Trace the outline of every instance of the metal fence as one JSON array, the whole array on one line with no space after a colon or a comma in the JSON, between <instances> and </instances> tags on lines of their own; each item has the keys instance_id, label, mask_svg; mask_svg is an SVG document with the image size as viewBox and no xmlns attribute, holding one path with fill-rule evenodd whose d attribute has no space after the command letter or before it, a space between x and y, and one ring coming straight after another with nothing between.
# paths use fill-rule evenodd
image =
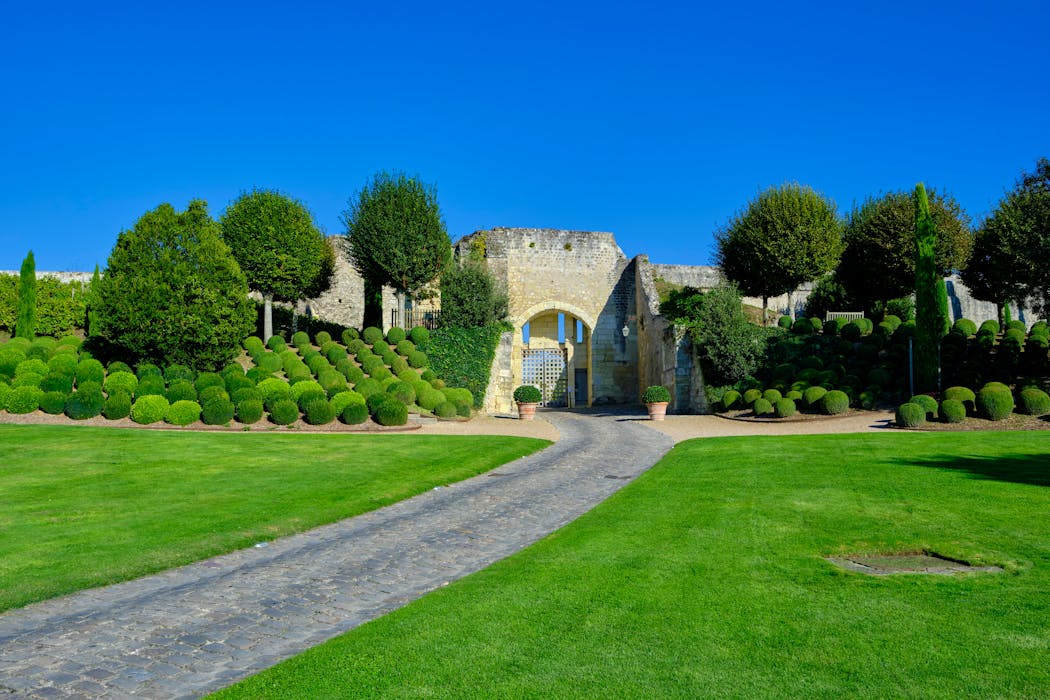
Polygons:
<instances>
[{"instance_id":1,"label":"metal fence","mask_svg":"<svg viewBox=\"0 0 1050 700\"><path fill-rule=\"evenodd\" d=\"M430 330L434 330L440 326L440 311L434 310L428 310L406 309L404 320L400 319L398 309L390 309L390 325L400 327L408 330L417 326L421 326Z\"/></svg>"}]
</instances>

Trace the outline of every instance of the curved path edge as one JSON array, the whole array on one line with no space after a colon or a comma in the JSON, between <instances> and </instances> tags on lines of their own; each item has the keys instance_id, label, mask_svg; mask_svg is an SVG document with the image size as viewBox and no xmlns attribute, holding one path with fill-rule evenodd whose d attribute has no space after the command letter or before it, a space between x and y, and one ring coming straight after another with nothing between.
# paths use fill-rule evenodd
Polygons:
<instances>
[{"instance_id":1,"label":"curved path edge","mask_svg":"<svg viewBox=\"0 0 1050 700\"><path fill-rule=\"evenodd\" d=\"M189 698L215 691L417 599L422 595L518 551L583 514L658 461L673 445L672 439L636 424L626 416L544 413L562 435L551 447L483 474L356 517L279 540L132 581L46 601L0 615L0 690L28 697L112 697Z\"/></svg>"}]
</instances>

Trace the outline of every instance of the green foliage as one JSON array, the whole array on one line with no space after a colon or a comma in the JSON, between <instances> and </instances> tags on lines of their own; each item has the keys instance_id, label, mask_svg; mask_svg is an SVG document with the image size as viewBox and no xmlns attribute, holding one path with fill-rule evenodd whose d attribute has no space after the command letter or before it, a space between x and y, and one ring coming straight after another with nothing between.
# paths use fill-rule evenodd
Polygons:
<instances>
[{"instance_id":1,"label":"green foliage","mask_svg":"<svg viewBox=\"0 0 1050 700\"><path fill-rule=\"evenodd\" d=\"M1042 416L1050 413L1050 396L1045 392L1036 388L1028 388L1021 391L1019 395L1020 403L1018 412L1024 414L1036 416Z\"/></svg>"},{"instance_id":2,"label":"green foliage","mask_svg":"<svg viewBox=\"0 0 1050 700\"><path fill-rule=\"evenodd\" d=\"M63 413L66 403L68 392L58 391L50 391L42 390L43 392L39 398L38 405L39 409L48 414L55 415Z\"/></svg>"},{"instance_id":3,"label":"green foliage","mask_svg":"<svg viewBox=\"0 0 1050 700\"><path fill-rule=\"evenodd\" d=\"M795 320L790 329L794 334L805 335L811 334L815 331L812 323L808 318L800 317Z\"/></svg>"},{"instance_id":4,"label":"green foliage","mask_svg":"<svg viewBox=\"0 0 1050 700\"><path fill-rule=\"evenodd\" d=\"M762 398L762 390L756 388L752 388L746 390L743 394L742 399L745 407L749 407L758 399Z\"/></svg>"},{"instance_id":5,"label":"green foliage","mask_svg":"<svg viewBox=\"0 0 1050 700\"><path fill-rule=\"evenodd\" d=\"M315 341L317 346L321 347L330 342L332 342L332 335L327 331L323 330L315 333Z\"/></svg>"},{"instance_id":6,"label":"green foliage","mask_svg":"<svg viewBox=\"0 0 1050 700\"><path fill-rule=\"evenodd\" d=\"M198 421L202 410L200 405L194 401L184 400L174 401L168 408L164 420L170 424L180 426L186 426Z\"/></svg>"},{"instance_id":7,"label":"green foliage","mask_svg":"<svg viewBox=\"0 0 1050 700\"><path fill-rule=\"evenodd\" d=\"M933 397L923 394L913 396L909 399L909 403L915 404L920 406L925 410L927 419L934 420L938 417L938 403Z\"/></svg>"},{"instance_id":8,"label":"green foliage","mask_svg":"<svg viewBox=\"0 0 1050 700\"><path fill-rule=\"evenodd\" d=\"M129 417L132 407L132 400L130 395L122 392L114 392L108 396L104 404L102 413L106 419L114 420Z\"/></svg>"},{"instance_id":9,"label":"green foliage","mask_svg":"<svg viewBox=\"0 0 1050 700\"><path fill-rule=\"evenodd\" d=\"M225 389L225 382L223 378L220 374L213 372L201 372L194 381L194 385L198 392L202 392L211 387L219 387Z\"/></svg>"},{"instance_id":10,"label":"green foliage","mask_svg":"<svg viewBox=\"0 0 1050 700\"><path fill-rule=\"evenodd\" d=\"M40 399L44 393L37 386L18 386L11 389L7 394L5 405L8 412L14 414L25 414L30 413L38 409Z\"/></svg>"},{"instance_id":11,"label":"green foliage","mask_svg":"<svg viewBox=\"0 0 1050 700\"><path fill-rule=\"evenodd\" d=\"M757 398L751 405L754 416L759 417L771 415L773 412L772 404L767 400L763 398Z\"/></svg>"},{"instance_id":12,"label":"green foliage","mask_svg":"<svg viewBox=\"0 0 1050 700\"><path fill-rule=\"evenodd\" d=\"M460 265L453 265L441 276L441 322L443 326L467 328L491 325L502 321L507 315L508 298L484 263L480 261L469 260Z\"/></svg>"},{"instance_id":13,"label":"green foliage","mask_svg":"<svg viewBox=\"0 0 1050 700\"><path fill-rule=\"evenodd\" d=\"M36 332L36 296L37 282L35 270L35 261L31 249L22 263L19 277L18 292L18 313L15 330L15 337L33 338Z\"/></svg>"},{"instance_id":14,"label":"green foliage","mask_svg":"<svg viewBox=\"0 0 1050 700\"><path fill-rule=\"evenodd\" d=\"M899 191L866 200L849 214L844 236L845 247L836 275L848 294L857 300L864 311L873 311L877 302L904 297L914 292L916 275L915 201L911 192ZM968 217L953 197L930 190L927 199L930 224L936 235L933 245L933 276L941 278L966 267L972 243Z\"/></svg>"},{"instance_id":15,"label":"green foliage","mask_svg":"<svg viewBox=\"0 0 1050 700\"><path fill-rule=\"evenodd\" d=\"M245 398L236 403L236 417L237 421L243 424L253 424L258 422L262 418L264 411L264 406L261 400L253 398Z\"/></svg>"},{"instance_id":16,"label":"green foliage","mask_svg":"<svg viewBox=\"0 0 1050 700\"><path fill-rule=\"evenodd\" d=\"M786 330L790 330L793 324L791 317L786 315L781 315L778 320L777 325L781 328Z\"/></svg>"},{"instance_id":17,"label":"green foliage","mask_svg":"<svg viewBox=\"0 0 1050 700\"><path fill-rule=\"evenodd\" d=\"M105 377L105 370L103 365L99 361L92 358L88 358L80 361L77 366L76 373L76 380L78 385L87 382L93 382L101 384Z\"/></svg>"},{"instance_id":18,"label":"green foliage","mask_svg":"<svg viewBox=\"0 0 1050 700\"><path fill-rule=\"evenodd\" d=\"M336 415L341 415L345 407L351 404L355 404L366 405L365 397L354 391L348 391L339 393L332 397L330 402Z\"/></svg>"},{"instance_id":19,"label":"green foliage","mask_svg":"<svg viewBox=\"0 0 1050 700\"><path fill-rule=\"evenodd\" d=\"M779 390L775 389L768 389L762 392L762 397L768 401L773 404L782 398L782 394Z\"/></svg>"},{"instance_id":20,"label":"green foliage","mask_svg":"<svg viewBox=\"0 0 1050 700\"><path fill-rule=\"evenodd\" d=\"M787 418L795 415L797 411L795 401L790 398L781 398L773 403L774 415L778 418Z\"/></svg>"},{"instance_id":21,"label":"green foliage","mask_svg":"<svg viewBox=\"0 0 1050 700\"><path fill-rule=\"evenodd\" d=\"M243 387L238 389L231 393L231 399L236 404L246 400L257 400L261 402L263 401L263 394L254 386L249 387Z\"/></svg>"},{"instance_id":22,"label":"green foliage","mask_svg":"<svg viewBox=\"0 0 1050 700\"><path fill-rule=\"evenodd\" d=\"M172 364L165 368L163 372L163 376L168 383L178 379L194 382L197 377L197 373L192 369L184 365L176 364Z\"/></svg>"},{"instance_id":23,"label":"green foliage","mask_svg":"<svg viewBox=\"0 0 1050 700\"><path fill-rule=\"evenodd\" d=\"M357 330L353 328L347 328L342 332L341 337L343 344L349 346L353 342L359 339L359 334Z\"/></svg>"},{"instance_id":24,"label":"green foliage","mask_svg":"<svg viewBox=\"0 0 1050 700\"><path fill-rule=\"evenodd\" d=\"M194 199L185 212L179 213L166 203L142 216L132 230L122 232L110 256L106 272L100 282L98 315L101 334L115 345L133 356L159 362L184 364L198 368L216 368L227 362L237 353L242 339L250 333L253 324L252 303L247 297L248 287L244 276L226 245L220 238L218 225L208 216L206 203Z\"/></svg>"},{"instance_id":25,"label":"green foliage","mask_svg":"<svg viewBox=\"0 0 1050 700\"><path fill-rule=\"evenodd\" d=\"M643 392L641 398L641 403L646 404L671 401L671 396L667 388L660 385L654 385L646 388Z\"/></svg>"},{"instance_id":26,"label":"green foliage","mask_svg":"<svg viewBox=\"0 0 1050 700\"><path fill-rule=\"evenodd\" d=\"M340 418L342 422L348 425L355 425L363 423L369 419L369 413L366 405L362 403L352 403L345 406L340 414Z\"/></svg>"},{"instance_id":27,"label":"green foliage","mask_svg":"<svg viewBox=\"0 0 1050 700\"><path fill-rule=\"evenodd\" d=\"M938 236L936 227L931 217L925 188L919 182L915 194L915 242L916 257L915 266L916 324L915 347L915 377L916 387L923 392L939 389L939 341L947 332L949 327L946 291L942 275L937 268L935 259Z\"/></svg>"},{"instance_id":28,"label":"green foliage","mask_svg":"<svg viewBox=\"0 0 1050 700\"><path fill-rule=\"evenodd\" d=\"M386 389L387 393L406 405L414 403L416 398L416 393L413 387L409 384L400 380L391 383Z\"/></svg>"},{"instance_id":29,"label":"green foliage","mask_svg":"<svg viewBox=\"0 0 1050 700\"><path fill-rule=\"evenodd\" d=\"M430 339L430 333L428 329L422 326L418 326L411 329L409 336L413 343L418 346L428 343Z\"/></svg>"},{"instance_id":30,"label":"green foliage","mask_svg":"<svg viewBox=\"0 0 1050 700\"><path fill-rule=\"evenodd\" d=\"M43 380L38 385L41 390L45 392L59 392L65 394L69 394L73 388L73 380L71 376L52 372L43 378Z\"/></svg>"},{"instance_id":31,"label":"green foliage","mask_svg":"<svg viewBox=\"0 0 1050 700\"><path fill-rule=\"evenodd\" d=\"M169 403L165 397L161 395L147 395L138 397L132 406L130 415L133 421L140 424L150 424L158 422L164 419L168 409Z\"/></svg>"},{"instance_id":32,"label":"green foliage","mask_svg":"<svg viewBox=\"0 0 1050 700\"><path fill-rule=\"evenodd\" d=\"M310 337L305 331L296 331L291 338L291 343L298 348L302 349L310 345Z\"/></svg>"},{"instance_id":33,"label":"green foliage","mask_svg":"<svg viewBox=\"0 0 1050 700\"><path fill-rule=\"evenodd\" d=\"M390 345L395 346L407 338L407 334L404 329L393 325L388 331L386 336L386 340Z\"/></svg>"},{"instance_id":34,"label":"green foliage","mask_svg":"<svg viewBox=\"0 0 1050 700\"><path fill-rule=\"evenodd\" d=\"M925 407L917 403L909 402L899 405L896 412L896 422L898 426L906 428L917 428L923 426L926 422L929 413Z\"/></svg>"},{"instance_id":35,"label":"green foliage","mask_svg":"<svg viewBox=\"0 0 1050 700\"><path fill-rule=\"evenodd\" d=\"M489 380L489 375L499 338L506 327L497 325L472 328L442 328L434 331L428 342L420 345L421 350L428 356L430 367L451 386L468 389L474 398L474 406L480 408Z\"/></svg>"},{"instance_id":36,"label":"green foliage","mask_svg":"<svg viewBox=\"0 0 1050 700\"><path fill-rule=\"evenodd\" d=\"M850 402L849 396L844 392L840 390L832 390L825 393L821 400L821 407L824 414L831 415L835 415L844 413L848 410Z\"/></svg>"},{"instance_id":37,"label":"green foliage","mask_svg":"<svg viewBox=\"0 0 1050 700\"><path fill-rule=\"evenodd\" d=\"M328 400L322 397L318 397L310 400L305 403L304 410L304 420L307 424L314 425L324 425L330 423L335 419L336 415L334 408Z\"/></svg>"},{"instance_id":38,"label":"green foliage","mask_svg":"<svg viewBox=\"0 0 1050 700\"><path fill-rule=\"evenodd\" d=\"M434 189L402 174L392 175L384 172L376 175L371 183L358 192L341 218L346 227L350 253L355 266L365 279L375 284L388 284L397 290L401 299L435 279L445 271L451 256L451 243L441 216Z\"/></svg>"},{"instance_id":39,"label":"green foliage","mask_svg":"<svg viewBox=\"0 0 1050 700\"><path fill-rule=\"evenodd\" d=\"M447 401L442 401L432 410L438 418L448 419L456 417L457 413L456 407L454 403Z\"/></svg>"},{"instance_id":40,"label":"green foliage","mask_svg":"<svg viewBox=\"0 0 1050 700\"><path fill-rule=\"evenodd\" d=\"M216 400L229 400L229 395L223 386L211 385L213 386L207 386L199 392L198 399L199 403L203 406Z\"/></svg>"},{"instance_id":41,"label":"green foliage","mask_svg":"<svg viewBox=\"0 0 1050 700\"><path fill-rule=\"evenodd\" d=\"M1005 420L1014 410L1014 399L1009 389L986 385L976 395L976 407L981 416L993 421Z\"/></svg>"},{"instance_id":42,"label":"green foliage","mask_svg":"<svg viewBox=\"0 0 1050 700\"><path fill-rule=\"evenodd\" d=\"M235 411L235 405L227 398L218 397L208 400L203 403L203 409L201 415L202 422L209 425L225 425L234 419Z\"/></svg>"},{"instance_id":43,"label":"green foliage","mask_svg":"<svg viewBox=\"0 0 1050 700\"><path fill-rule=\"evenodd\" d=\"M362 337L365 343L369 345L373 345L383 340L383 333L381 329L370 325L363 330Z\"/></svg>"},{"instance_id":44,"label":"green foliage","mask_svg":"<svg viewBox=\"0 0 1050 700\"><path fill-rule=\"evenodd\" d=\"M967 417L967 408L962 402L956 399L945 398L941 403L939 413L943 422L953 424L962 422Z\"/></svg>"},{"instance_id":45,"label":"green foliage","mask_svg":"<svg viewBox=\"0 0 1050 700\"><path fill-rule=\"evenodd\" d=\"M262 394L264 403L268 408L272 408L275 403L280 400L289 399L291 395L291 388L286 382L276 378L268 378L256 385L256 389Z\"/></svg>"},{"instance_id":46,"label":"green foliage","mask_svg":"<svg viewBox=\"0 0 1050 700\"><path fill-rule=\"evenodd\" d=\"M434 411L439 404L445 401L444 395L440 391L428 386L417 390L416 404L425 410Z\"/></svg>"},{"instance_id":47,"label":"green foliage","mask_svg":"<svg viewBox=\"0 0 1050 700\"><path fill-rule=\"evenodd\" d=\"M384 392L383 385L377 380L370 377L366 377L354 384L354 391L366 398L366 399L375 394Z\"/></svg>"},{"instance_id":48,"label":"green foliage","mask_svg":"<svg viewBox=\"0 0 1050 700\"><path fill-rule=\"evenodd\" d=\"M182 400L193 401L197 401L198 397L198 393L192 382L182 379L175 379L168 387L164 394L170 404Z\"/></svg>"},{"instance_id":49,"label":"green foliage","mask_svg":"<svg viewBox=\"0 0 1050 700\"><path fill-rule=\"evenodd\" d=\"M734 390L726 390L722 396L721 401L723 411L728 411L738 407L741 401L741 397L740 393Z\"/></svg>"},{"instance_id":50,"label":"green foliage","mask_svg":"<svg viewBox=\"0 0 1050 700\"><path fill-rule=\"evenodd\" d=\"M11 389L10 385L0 380L0 410L4 409L6 405L6 400L12 389Z\"/></svg>"},{"instance_id":51,"label":"green foliage","mask_svg":"<svg viewBox=\"0 0 1050 700\"><path fill-rule=\"evenodd\" d=\"M163 379L163 374L161 370L157 365L147 362L140 362L137 366L136 374L140 380L148 376L158 377Z\"/></svg>"},{"instance_id":52,"label":"green foliage","mask_svg":"<svg viewBox=\"0 0 1050 700\"><path fill-rule=\"evenodd\" d=\"M328 289L335 263L335 253L316 226L310 213L302 203L277 191L257 189L244 193L227 208L220 220L222 236L247 279L248 285L266 298L288 301L317 296ZM272 332L272 316L269 326Z\"/></svg>"},{"instance_id":53,"label":"green foliage","mask_svg":"<svg viewBox=\"0 0 1050 700\"><path fill-rule=\"evenodd\" d=\"M794 184L787 184L780 187L771 187L763 192L716 234L718 264L727 278L737 283L748 295L762 297L764 312L767 298L789 292L804 282L817 279L835 267L842 250L841 236L842 228L834 204L810 188Z\"/></svg>"},{"instance_id":54,"label":"green foliage","mask_svg":"<svg viewBox=\"0 0 1050 700\"><path fill-rule=\"evenodd\" d=\"M964 337L971 337L976 335L978 329L976 324L971 320L964 318L960 318L955 321L953 325L953 329L959 332Z\"/></svg>"},{"instance_id":55,"label":"green foliage","mask_svg":"<svg viewBox=\"0 0 1050 700\"><path fill-rule=\"evenodd\" d=\"M117 371L119 372L112 372L106 377L103 385L107 394L111 394L117 392L122 392L134 396L140 380L133 374L129 372ZM194 399L197 393L194 392Z\"/></svg>"},{"instance_id":56,"label":"green foliage","mask_svg":"<svg viewBox=\"0 0 1050 700\"><path fill-rule=\"evenodd\" d=\"M289 399L279 399L273 403L270 409L270 420L277 425L289 425L299 419L299 407L295 402Z\"/></svg>"}]
</instances>

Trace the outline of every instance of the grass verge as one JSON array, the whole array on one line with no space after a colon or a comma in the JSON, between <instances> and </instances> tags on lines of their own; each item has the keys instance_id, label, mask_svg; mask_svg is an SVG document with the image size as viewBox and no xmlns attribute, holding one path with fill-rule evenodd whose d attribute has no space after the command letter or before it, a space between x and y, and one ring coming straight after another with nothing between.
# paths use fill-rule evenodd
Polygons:
<instances>
[{"instance_id":1,"label":"grass verge","mask_svg":"<svg viewBox=\"0 0 1050 700\"><path fill-rule=\"evenodd\" d=\"M1050 697L1050 518L1050 440L1041 433L982 433L978 434L880 434L708 439L681 443L656 467L598 508L527 550L218 694L219 698L396 696L403 697ZM1005 566L1003 574L870 577L834 568L825 555L924 549L973 562Z\"/></svg>"},{"instance_id":2,"label":"grass verge","mask_svg":"<svg viewBox=\"0 0 1050 700\"><path fill-rule=\"evenodd\" d=\"M539 449L550 443L526 438L448 436L222 433L181 433L74 426L0 426L0 441L4 455L0 476L0 611L85 588L133 578L366 512L409 497L438 485L462 480Z\"/></svg>"}]
</instances>

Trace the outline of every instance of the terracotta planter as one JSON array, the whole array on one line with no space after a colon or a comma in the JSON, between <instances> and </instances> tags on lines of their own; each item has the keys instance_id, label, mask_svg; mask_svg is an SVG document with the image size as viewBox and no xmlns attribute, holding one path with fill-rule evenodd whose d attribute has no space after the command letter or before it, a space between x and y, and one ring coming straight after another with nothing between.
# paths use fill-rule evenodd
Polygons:
<instances>
[{"instance_id":1,"label":"terracotta planter","mask_svg":"<svg viewBox=\"0 0 1050 700\"><path fill-rule=\"evenodd\" d=\"M665 418L668 402L657 402L655 403L650 403L646 404L650 420L661 421Z\"/></svg>"},{"instance_id":2,"label":"terracotta planter","mask_svg":"<svg viewBox=\"0 0 1050 700\"><path fill-rule=\"evenodd\" d=\"M539 404L537 403L517 403L518 412L520 420L533 420L535 416L536 410Z\"/></svg>"}]
</instances>

